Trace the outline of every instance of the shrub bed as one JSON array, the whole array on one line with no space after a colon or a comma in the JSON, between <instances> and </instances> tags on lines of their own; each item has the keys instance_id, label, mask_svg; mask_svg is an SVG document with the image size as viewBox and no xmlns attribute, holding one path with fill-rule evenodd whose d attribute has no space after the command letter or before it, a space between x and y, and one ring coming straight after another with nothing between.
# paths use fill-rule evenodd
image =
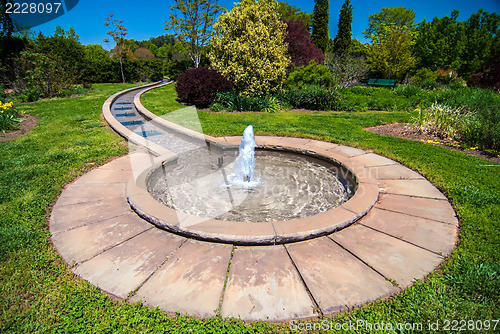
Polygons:
<instances>
[{"instance_id":1,"label":"shrub bed","mask_svg":"<svg viewBox=\"0 0 500 334\"><path fill-rule=\"evenodd\" d=\"M341 110L343 105L343 100L337 90L315 86L305 86L301 89L293 89L285 90L279 93L278 99L290 105L294 108L300 109L321 110Z\"/></svg>"},{"instance_id":2,"label":"shrub bed","mask_svg":"<svg viewBox=\"0 0 500 334\"><path fill-rule=\"evenodd\" d=\"M343 100L340 95L335 89L331 89L315 86L303 86L303 89L293 89L281 90L273 95L257 96L249 96L235 92L219 93L214 101L215 103L210 107L212 111L220 111L225 110L230 111L258 111L273 112L285 109L333 110L340 110L343 105Z\"/></svg>"}]
</instances>

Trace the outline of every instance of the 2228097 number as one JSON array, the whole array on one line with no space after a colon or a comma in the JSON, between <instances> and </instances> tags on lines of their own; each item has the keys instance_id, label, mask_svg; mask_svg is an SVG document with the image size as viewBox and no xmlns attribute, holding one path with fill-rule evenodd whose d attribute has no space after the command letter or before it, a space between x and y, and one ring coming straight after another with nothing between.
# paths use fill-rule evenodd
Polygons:
<instances>
[{"instance_id":1,"label":"2228097 number","mask_svg":"<svg viewBox=\"0 0 500 334\"><path fill-rule=\"evenodd\" d=\"M44 14L58 13L62 3L6 3L5 12L7 14Z\"/></svg>"}]
</instances>

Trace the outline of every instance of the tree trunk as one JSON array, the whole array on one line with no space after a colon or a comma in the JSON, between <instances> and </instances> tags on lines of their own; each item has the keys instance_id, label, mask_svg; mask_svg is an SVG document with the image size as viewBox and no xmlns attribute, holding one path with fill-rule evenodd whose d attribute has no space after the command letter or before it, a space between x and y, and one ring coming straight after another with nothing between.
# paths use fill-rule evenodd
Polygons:
<instances>
[{"instance_id":1,"label":"tree trunk","mask_svg":"<svg viewBox=\"0 0 500 334\"><path fill-rule=\"evenodd\" d=\"M122 83L125 83L123 68L121 56L119 59L121 73L122 79Z\"/></svg>"}]
</instances>

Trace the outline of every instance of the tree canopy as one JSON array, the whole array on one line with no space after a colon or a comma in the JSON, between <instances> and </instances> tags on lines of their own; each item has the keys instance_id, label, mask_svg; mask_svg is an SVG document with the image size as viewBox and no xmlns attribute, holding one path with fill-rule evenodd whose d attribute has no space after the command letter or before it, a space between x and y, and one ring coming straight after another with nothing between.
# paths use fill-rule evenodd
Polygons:
<instances>
[{"instance_id":1,"label":"tree canopy","mask_svg":"<svg viewBox=\"0 0 500 334\"><path fill-rule=\"evenodd\" d=\"M312 27L312 40L315 45L324 53L328 48L330 43L329 32L329 0L315 0L315 4L314 9Z\"/></svg>"},{"instance_id":2,"label":"tree canopy","mask_svg":"<svg viewBox=\"0 0 500 334\"><path fill-rule=\"evenodd\" d=\"M301 8L289 4L285 1L278 1L278 11L283 21L291 21L298 20L304 23L308 31L310 31L312 24L313 14L301 10Z\"/></svg>"},{"instance_id":3,"label":"tree canopy","mask_svg":"<svg viewBox=\"0 0 500 334\"><path fill-rule=\"evenodd\" d=\"M322 52L311 42L311 35L304 23L300 20L284 21L287 24L285 41L288 45L288 51L293 65L298 66L303 66L308 64L312 60L316 61L317 64L322 64L324 59Z\"/></svg>"},{"instance_id":4,"label":"tree canopy","mask_svg":"<svg viewBox=\"0 0 500 334\"><path fill-rule=\"evenodd\" d=\"M334 52L347 52L350 46L352 33L351 29L352 19L352 5L350 4L350 0L345 0L344 4L343 4L339 15L339 19L337 35L333 41L333 45L332 48Z\"/></svg>"},{"instance_id":5,"label":"tree canopy","mask_svg":"<svg viewBox=\"0 0 500 334\"><path fill-rule=\"evenodd\" d=\"M219 14L225 9L215 1L205 0L175 0L175 3L169 7L173 12L169 15L170 21L165 22L165 30L174 29L176 37L180 40L189 45L188 51L196 69L199 66L203 49L209 43L213 30L213 24L216 20Z\"/></svg>"},{"instance_id":6,"label":"tree canopy","mask_svg":"<svg viewBox=\"0 0 500 334\"><path fill-rule=\"evenodd\" d=\"M212 68L234 83L235 87L243 93L251 95L258 95L279 89L286 78L286 70L290 62L287 52L288 48L284 41L286 24L281 21L277 8L277 1L242 0L233 7L231 11L221 15L215 25L217 35L213 37L209 57Z\"/></svg>"},{"instance_id":7,"label":"tree canopy","mask_svg":"<svg viewBox=\"0 0 500 334\"><path fill-rule=\"evenodd\" d=\"M416 55L418 59L418 66L436 70L440 68L455 68L461 76L467 77L480 68L483 63L489 59L495 50L500 51L500 32L499 28L500 18L498 14L480 10L476 13L473 13L467 21L458 21L458 10L454 10L450 16L447 15L441 18L436 17L431 21L424 21L419 24L417 29L418 33L417 42L415 48Z\"/></svg>"},{"instance_id":8,"label":"tree canopy","mask_svg":"<svg viewBox=\"0 0 500 334\"><path fill-rule=\"evenodd\" d=\"M394 26L385 26L381 34L382 37L374 41L370 51L367 56L371 70L382 75L384 78L402 79L415 64L416 60L412 48L415 43L415 33L409 30L398 29Z\"/></svg>"},{"instance_id":9,"label":"tree canopy","mask_svg":"<svg viewBox=\"0 0 500 334\"><path fill-rule=\"evenodd\" d=\"M393 27L392 31L401 30L414 30L416 26L415 21L415 17L416 13L411 9L407 9L406 7L383 7L380 11L369 16L368 21L368 29L363 32L367 38L371 38L374 41L381 38L386 31L385 27Z\"/></svg>"}]
</instances>

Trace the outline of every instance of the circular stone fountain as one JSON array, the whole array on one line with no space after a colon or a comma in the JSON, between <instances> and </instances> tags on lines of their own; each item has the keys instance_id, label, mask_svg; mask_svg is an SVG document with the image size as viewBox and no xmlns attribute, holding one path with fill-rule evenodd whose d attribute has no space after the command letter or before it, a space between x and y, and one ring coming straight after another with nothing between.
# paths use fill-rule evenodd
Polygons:
<instances>
[{"instance_id":1,"label":"circular stone fountain","mask_svg":"<svg viewBox=\"0 0 500 334\"><path fill-rule=\"evenodd\" d=\"M53 244L75 274L110 294L122 299L170 312L206 318L220 314L224 318L238 318L245 321L281 321L325 316L389 296L425 277L437 267L452 251L458 236L458 222L453 208L442 193L421 175L386 157L352 147L309 139L265 136L257 137L256 164L253 181L262 187L267 182L259 170L259 155L281 154L284 150L292 163L301 157L323 166L345 166L341 171L351 172L356 187L348 200L338 206L319 213L284 220L256 222L233 221L199 216L169 207L156 200L148 190L156 174L174 166L190 171L195 166L182 166L182 160L192 154L197 161L213 156L212 170L202 169L198 179L224 171L232 194L238 192L237 186L230 182L235 156L221 161L216 157L237 149L242 137L209 137L158 119L156 123L198 140L204 148L171 158L179 145L161 146L143 138L121 124L113 115L113 101L123 107L134 97L134 110L149 113L139 102L140 90L117 93L103 104L103 116L117 132L141 146L138 150L87 173L65 188L52 210L49 225ZM129 204L150 221L164 229L160 230L131 212ZM202 239L226 242L207 242L181 237L165 230ZM256 192L259 188L246 184L240 191ZM265 246L239 247L231 244L269 244ZM357 220L355 225L336 231ZM294 244L287 241L308 239ZM220 183L212 189L220 192ZM158 140L163 145L169 137ZM169 177L167 185L176 182ZM151 168L151 162L159 162Z\"/></svg>"},{"instance_id":2,"label":"circular stone fountain","mask_svg":"<svg viewBox=\"0 0 500 334\"><path fill-rule=\"evenodd\" d=\"M132 208L142 217L160 228L176 233L210 241L220 241L237 244L270 244L283 243L307 239L330 233L353 223L369 210L376 200L376 195L366 200L366 194L355 196L359 184L358 178L351 169L334 159L311 152L297 152L284 148L257 148L250 125L245 131L239 147L203 147L171 157L143 172L135 182L129 182L127 195ZM350 215L341 207L345 203L363 208Z\"/></svg>"}]
</instances>

